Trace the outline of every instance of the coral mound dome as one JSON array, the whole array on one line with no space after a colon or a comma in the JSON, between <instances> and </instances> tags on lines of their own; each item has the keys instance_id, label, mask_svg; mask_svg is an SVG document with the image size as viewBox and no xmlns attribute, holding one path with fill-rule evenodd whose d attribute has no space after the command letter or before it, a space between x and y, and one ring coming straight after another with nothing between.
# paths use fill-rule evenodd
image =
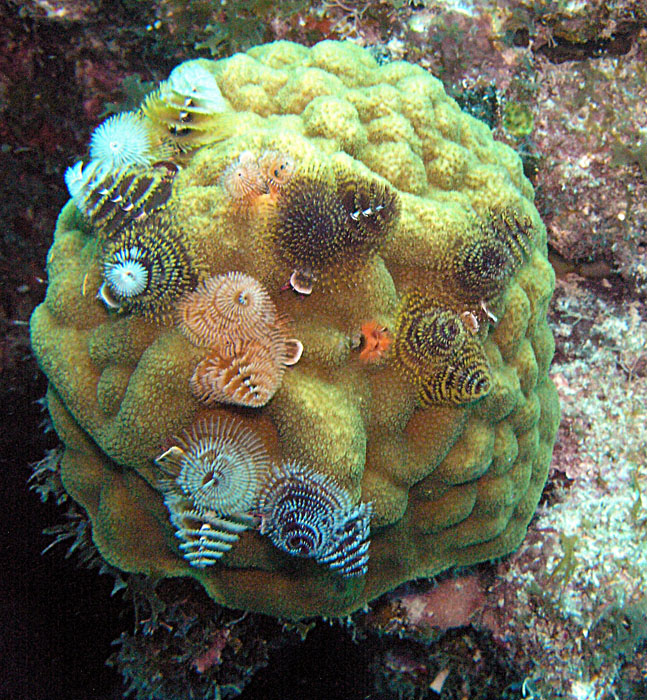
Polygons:
<instances>
[{"instance_id":1,"label":"coral mound dome","mask_svg":"<svg viewBox=\"0 0 647 700\"><path fill-rule=\"evenodd\" d=\"M49 382L48 407L65 449L60 473L66 490L90 515L93 540L106 561L123 570L164 577L191 576L220 604L297 619L312 615L345 615L405 581L509 554L521 543L545 483L559 419L558 396L547 372L555 346L545 317L555 281L546 250L546 234L518 155L493 139L489 127L462 112L435 78L418 66L399 61L378 65L370 53L350 43L326 41L309 48L283 41L264 45L219 61L199 60L174 73L135 115L138 122L163 143L164 163L132 163L126 172L102 172L101 184L83 180L83 213L72 199L60 214L49 256L47 297L31 316L32 346ZM211 304L215 281L227 281L226 304ZM262 455L251 468L233 456L243 452ZM188 470L194 444L210 446Z\"/></svg>"}]
</instances>

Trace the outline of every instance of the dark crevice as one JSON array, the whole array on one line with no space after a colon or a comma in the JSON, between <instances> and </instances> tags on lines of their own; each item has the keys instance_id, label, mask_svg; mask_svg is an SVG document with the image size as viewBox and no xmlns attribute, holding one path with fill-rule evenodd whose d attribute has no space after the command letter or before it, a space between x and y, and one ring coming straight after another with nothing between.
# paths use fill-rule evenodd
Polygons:
<instances>
[{"instance_id":1,"label":"dark crevice","mask_svg":"<svg viewBox=\"0 0 647 700\"><path fill-rule=\"evenodd\" d=\"M582 60L625 55L629 52L643 24L632 24L608 38L594 39L582 42L571 41L554 33L551 42L542 44L533 49L535 53L543 55L551 62L557 64L569 61L582 61ZM514 45L526 47L530 45L530 34L526 28L517 31L514 37Z\"/></svg>"}]
</instances>

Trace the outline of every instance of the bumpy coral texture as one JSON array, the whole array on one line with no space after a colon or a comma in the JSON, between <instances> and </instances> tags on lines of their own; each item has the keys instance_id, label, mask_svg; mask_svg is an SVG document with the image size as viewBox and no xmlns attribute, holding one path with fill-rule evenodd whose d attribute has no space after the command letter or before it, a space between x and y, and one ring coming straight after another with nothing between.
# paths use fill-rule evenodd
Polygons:
<instances>
[{"instance_id":1,"label":"bumpy coral texture","mask_svg":"<svg viewBox=\"0 0 647 700\"><path fill-rule=\"evenodd\" d=\"M292 617L345 614L406 580L506 555L521 543L545 482L559 417L557 394L547 374L554 347L545 316L555 280L546 256L546 236L519 158L511 149L494 141L487 126L462 112L436 79L419 67L401 61L378 66L369 53L348 43L324 42L310 48L279 41L217 62L206 62L230 108L239 113L232 135L184 157L168 203L185 250L201 279L237 270L260 280L304 349L299 363L287 369L273 399L260 408L202 404L191 392L190 378L205 354L166 319L109 309L95 296L102 284L101 244L71 201L61 213L49 257L47 298L32 315L33 348L50 382L49 409L66 449L61 471L65 488L91 515L94 541L105 558L120 569L164 576L195 576L215 600L230 606ZM370 558L366 577L343 578L311 559L291 557L251 528L216 565L197 570L182 559L161 493L154 458L168 447L168 440L201 419L233 416L259 436L275 464L291 460L330 477L349 493L353 504L372 502ZM339 264L315 277L311 295L298 294L286 283L294 269L294 259L282 259L267 228L280 225L254 201L243 212L223 185L222 176L245 153L280 153L296 168L290 186L290 236L298 236L298 218L311 199L317 213L330 199L312 186L308 197L297 197L299 168L324 179L382 183L398 194L399 208L391 231L367 247L357 265L346 259L342 239ZM475 361L488 380L474 399L443 400L445 385L421 401L421 382L397 361L402 337L375 363L361 361L361 327L371 321L392 334L412 324L402 316L412 295L433 310L440 306L471 354L454 351L456 363ZM498 211L522 223L527 240L522 247L487 227ZM510 259L507 271L480 287L463 278L464 270L477 279L481 267ZM462 254L485 263L465 263Z\"/></svg>"}]
</instances>

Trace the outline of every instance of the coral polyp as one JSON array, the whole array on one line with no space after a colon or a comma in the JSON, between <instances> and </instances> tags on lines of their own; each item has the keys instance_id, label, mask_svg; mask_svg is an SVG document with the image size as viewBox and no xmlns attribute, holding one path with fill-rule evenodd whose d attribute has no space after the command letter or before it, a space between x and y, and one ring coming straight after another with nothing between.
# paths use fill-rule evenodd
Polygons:
<instances>
[{"instance_id":1,"label":"coral polyp","mask_svg":"<svg viewBox=\"0 0 647 700\"><path fill-rule=\"evenodd\" d=\"M195 274L190 258L170 218L165 216L155 216L131 224L105 243L101 258L101 266L105 282L112 296L122 310L139 314L148 318L164 318L170 315L181 295L195 283Z\"/></svg>"},{"instance_id":2,"label":"coral polyp","mask_svg":"<svg viewBox=\"0 0 647 700\"><path fill-rule=\"evenodd\" d=\"M261 518L261 534L266 534L276 546L292 556L312 558L329 566L344 577L366 575L368 561L370 505L363 503L353 507L349 494L328 477L298 464L287 462L279 466L275 466L271 477L265 485L261 494L258 511Z\"/></svg>"},{"instance_id":3,"label":"coral polyp","mask_svg":"<svg viewBox=\"0 0 647 700\"><path fill-rule=\"evenodd\" d=\"M156 458L156 463L168 476L159 482L168 499L186 499L198 511L211 511L224 516L246 513L252 510L257 501L262 480L269 470L269 456L260 438L246 425L233 418L212 418L201 420L174 440L177 444Z\"/></svg>"}]
</instances>

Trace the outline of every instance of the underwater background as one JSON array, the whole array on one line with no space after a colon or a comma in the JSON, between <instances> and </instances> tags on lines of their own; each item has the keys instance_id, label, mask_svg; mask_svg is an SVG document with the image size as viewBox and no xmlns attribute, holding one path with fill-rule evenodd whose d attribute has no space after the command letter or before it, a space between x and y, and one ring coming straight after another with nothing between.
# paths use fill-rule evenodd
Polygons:
<instances>
[{"instance_id":1,"label":"underwater background","mask_svg":"<svg viewBox=\"0 0 647 700\"><path fill-rule=\"evenodd\" d=\"M3 423L1 641L7 671L0 680L0 695L15 698L119 698L128 687L137 698L219 697L205 678L216 673L226 698L241 690L241 698L316 697L363 698L647 698L647 478L645 425L647 389L647 9L644 2L321 2L12 2L0 1L0 176L2 221L0 318L3 328L0 356ZM122 575L102 563L90 544L87 521L56 486L57 440L42 408L46 382L30 351L27 322L45 294L45 261L58 213L69 197L62 174L85 152L91 131L108 115L134 107L177 64L192 57L220 58L278 38L310 46L324 39L344 39L368 48L378 61L408 60L441 79L449 95L519 153L548 233L549 255L558 280L548 316L557 347L550 373L559 391L562 414L549 480L523 545L512 556L402 587L346 621L283 626L272 619L224 612L214 617L199 586L181 588L171 582L154 588L143 577ZM170 633L184 622L192 646L182 646ZM177 610L188 595L190 612Z\"/></svg>"}]
</instances>

